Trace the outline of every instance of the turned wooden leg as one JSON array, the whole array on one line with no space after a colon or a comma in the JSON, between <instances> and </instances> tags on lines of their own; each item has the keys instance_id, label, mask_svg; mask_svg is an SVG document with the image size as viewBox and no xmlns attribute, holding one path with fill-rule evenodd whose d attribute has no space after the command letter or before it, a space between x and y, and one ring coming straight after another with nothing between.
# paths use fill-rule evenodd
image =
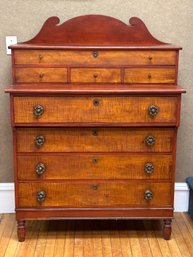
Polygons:
<instances>
[{"instance_id":1,"label":"turned wooden leg","mask_svg":"<svg viewBox=\"0 0 193 257\"><path fill-rule=\"evenodd\" d=\"M25 226L25 221L24 220L20 220L18 221L17 222L17 230L18 240L21 242L25 241L25 233L26 235Z\"/></svg>"},{"instance_id":2,"label":"turned wooden leg","mask_svg":"<svg viewBox=\"0 0 193 257\"><path fill-rule=\"evenodd\" d=\"M171 235L172 228L171 227L172 220L170 219L164 219L163 222L163 236L165 240L169 240Z\"/></svg>"}]
</instances>

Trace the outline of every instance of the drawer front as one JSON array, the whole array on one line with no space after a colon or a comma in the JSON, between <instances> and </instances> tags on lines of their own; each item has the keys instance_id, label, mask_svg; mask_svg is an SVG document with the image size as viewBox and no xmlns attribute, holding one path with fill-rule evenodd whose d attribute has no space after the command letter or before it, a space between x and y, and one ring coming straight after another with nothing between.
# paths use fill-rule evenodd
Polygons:
<instances>
[{"instance_id":1,"label":"drawer front","mask_svg":"<svg viewBox=\"0 0 193 257\"><path fill-rule=\"evenodd\" d=\"M72 68L71 71L71 82L74 83L121 83L121 71L120 69L100 68Z\"/></svg>"},{"instance_id":2,"label":"drawer front","mask_svg":"<svg viewBox=\"0 0 193 257\"><path fill-rule=\"evenodd\" d=\"M79 179L166 179L166 180L171 178L172 170L172 155L147 155L109 154L77 154L51 155L47 156L45 155L18 155L17 158L18 180L25 180L64 179L72 179L70 180Z\"/></svg>"},{"instance_id":3,"label":"drawer front","mask_svg":"<svg viewBox=\"0 0 193 257\"><path fill-rule=\"evenodd\" d=\"M175 134L175 129L171 128L96 128L98 129L90 128L19 128L16 130L17 140L17 152L172 152Z\"/></svg>"},{"instance_id":4,"label":"drawer front","mask_svg":"<svg viewBox=\"0 0 193 257\"><path fill-rule=\"evenodd\" d=\"M59 83L61 82L66 83L67 81L67 69L65 68L19 68L15 69L15 82L18 83L34 83L53 82Z\"/></svg>"},{"instance_id":5,"label":"drawer front","mask_svg":"<svg viewBox=\"0 0 193 257\"><path fill-rule=\"evenodd\" d=\"M61 50L14 50L14 64L39 64L43 65L45 64L76 65L109 65L109 64L117 66L118 65L176 65L176 51L152 51L122 50Z\"/></svg>"},{"instance_id":6,"label":"drawer front","mask_svg":"<svg viewBox=\"0 0 193 257\"><path fill-rule=\"evenodd\" d=\"M169 83L175 83L176 81L176 72L175 68L127 68L129 69L125 69L124 80L125 83Z\"/></svg>"},{"instance_id":7,"label":"drawer front","mask_svg":"<svg viewBox=\"0 0 193 257\"><path fill-rule=\"evenodd\" d=\"M18 188L18 207L66 207L122 207L141 206L139 207L167 206L171 205L171 183L136 183L129 182L68 182L64 183L19 183ZM145 198L145 194L148 189L152 192L152 199L146 200Z\"/></svg>"},{"instance_id":8,"label":"drawer front","mask_svg":"<svg viewBox=\"0 0 193 257\"><path fill-rule=\"evenodd\" d=\"M141 123L146 122L150 124L162 122L169 122L176 123L177 119L178 101L178 97L14 97L14 117L15 123L39 123L54 122L58 123L67 122L110 122L114 123L116 122ZM42 115L36 116L34 113L34 107L40 105L44 108ZM149 108L154 105L158 108L158 112L154 115L152 115Z\"/></svg>"}]
</instances>

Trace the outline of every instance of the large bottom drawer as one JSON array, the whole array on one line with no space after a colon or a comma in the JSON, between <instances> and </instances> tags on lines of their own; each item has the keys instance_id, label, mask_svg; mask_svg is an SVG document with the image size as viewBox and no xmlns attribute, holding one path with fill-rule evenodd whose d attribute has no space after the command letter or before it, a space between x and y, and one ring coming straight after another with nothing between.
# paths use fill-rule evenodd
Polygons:
<instances>
[{"instance_id":1,"label":"large bottom drawer","mask_svg":"<svg viewBox=\"0 0 193 257\"><path fill-rule=\"evenodd\" d=\"M112 181L104 182L83 182L78 181L74 182L52 183L19 183L17 193L18 191L18 204L17 208L26 207L34 207L38 208L51 207L67 207L72 208L85 207L126 207L137 207L135 206L144 207L168 207L172 205L171 183L136 183L131 181L129 182L110 182Z\"/></svg>"}]
</instances>

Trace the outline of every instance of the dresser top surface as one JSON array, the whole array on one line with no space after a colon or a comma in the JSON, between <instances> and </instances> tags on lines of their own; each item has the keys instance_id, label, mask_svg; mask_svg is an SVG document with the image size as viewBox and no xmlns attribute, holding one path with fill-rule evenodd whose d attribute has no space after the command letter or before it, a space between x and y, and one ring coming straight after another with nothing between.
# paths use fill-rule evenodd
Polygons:
<instances>
[{"instance_id":1,"label":"dresser top surface","mask_svg":"<svg viewBox=\"0 0 193 257\"><path fill-rule=\"evenodd\" d=\"M15 49L79 49L102 48L109 49L107 48L122 49L163 49L167 50L174 49L181 49L181 47L171 45L160 41L153 36L151 34L142 20L136 17L129 18L129 25L113 17L101 15L85 15L70 19L61 24L59 17L51 17L46 20L38 34L33 38L31 40L10 46L10 48Z\"/></svg>"}]
</instances>

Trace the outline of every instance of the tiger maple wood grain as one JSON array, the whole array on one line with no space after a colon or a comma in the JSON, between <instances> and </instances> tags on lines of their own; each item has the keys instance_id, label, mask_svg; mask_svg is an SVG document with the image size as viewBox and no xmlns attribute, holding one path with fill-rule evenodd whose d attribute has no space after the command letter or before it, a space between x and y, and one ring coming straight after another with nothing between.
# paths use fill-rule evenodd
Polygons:
<instances>
[{"instance_id":1,"label":"tiger maple wood grain","mask_svg":"<svg viewBox=\"0 0 193 257\"><path fill-rule=\"evenodd\" d=\"M80 153L78 154L73 153L69 154L35 155L17 155L18 179L21 180L31 180L38 179L36 180L49 179L73 179L71 180L80 179L153 179L163 179L167 180L171 178L172 166L172 155L143 155L145 154L137 155L132 155L120 153L118 154L84 154ZM42 162L45 166L45 172L41 175L36 174L36 165ZM154 167L154 170L152 174L147 174L144 169L145 163L152 163Z\"/></svg>"},{"instance_id":2,"label":"tiger maple wood grain","mask_svg":"<svg viewBox=\"0 0 193 257\"><path fill-rule=\"evenodd\" d=\"M127 68L126 70L125 68L124 81L126 83L150 83L148 84L155 83L162 83L160 84L169 83L175 83L176 81L176 72L175 68Z\"/></svg>"},{"instance_id":3,"label":"tiger maple wood grain","mask_svg":"<svg viewBox=\"0 0 193 257\"><path fill-rule=\"evenodd\" d=\"M114 66L121 65L175 65L176 61L176 51L161 51L157 50L153 51L145 50L147 51L131 50L97 50L98 54L97 58L93 57L93 50L40 50L14 50L14 64L28 64L43 65L48 64L72 65L70 66L77 65L116 65ZM152 57L151 62L149 57Z\"/></svg>"},{"instance_id":4,"label":"tiger maple wood grain","mask_svg":"<svg viewBox=\"0 0 193 257\"><path fill-rule=\"evenodd\" d=\"M176 122L178 103L178 97L172 97L125 97L76 97L27 97L14 97L14 121L17 123L21 122L32 123L59 122L131 122L141 122L139 123L148 122L149 124L157 122ZM44 112L38 119L33 113L33 108L37 105L42 105L44 108ZM148 107L153 104L159 108L159 112L155 117L151 117L148 112ZM97 106L93 105L95 100L100 101Z\"/></svg>"},{"instance_id":5,"label":"tiger maple wood grain","mask_svg":"<svg viewBox=\"0 0 193 257\"><path fill-rule=\"evenodd\" d=\"M28 68L24 67L26 68L19 68L15 69L15 82L18 83L33 83L38 82L36 83L51 82L59 83L61 82L66 83L67 81L67 69L65 68L56 68L58 69L52 68Z\"/></svg>"},{"instance_id":6,"label":"tiger maple wood grain","mask_svg":"<svg viewBox=\"0 0 193 257\"><path fill-rule=\"evenodd\" d=\"M98 129L92 128L18 128L16 132L17 142L17 152L87 152L173 152L173 144L175 136L175 130L172 128L96 128ZM156 143L152 146L147 146L145 140L148 135L153 135L156 139ZM35 144L35 138L40 135L44 136L46 142L40 147ZM93 135L93 133L97 133L97 135Z\"/></svg>"},{"instance_id":7,"label":"tiger maple wood grain","mask_svg":"<svg viewBox=\"0 0 193 257\"><path fill-rule=\"evenodd\" d=\"M70 79L72 83L115 83L121 83L121 69L103 68L72 68L70 73L71 75Z\"/></svg>"},{"instance_id":8,"label":"tiger maple wood grain","mask_svg":"<svg viewBox=\"0 0 193 257\"><path fill-rule=\"evenodd\" d=\"M129 207L133 205L142 207L144 206L148 207L159 206L171 206L171 183L139 183L135 184L131 182L107 182L101 181L97 182L74 182L70 182L50 183L18 183L18 207L74 207L72 208L81 207L125 207L123 208ZM43 202L39 202L36 197L38 191L46 191L46 197ZM144 199L144 192L150 189L153 193L153 199L149 201Z\"/></svg>"}]
</instances>

